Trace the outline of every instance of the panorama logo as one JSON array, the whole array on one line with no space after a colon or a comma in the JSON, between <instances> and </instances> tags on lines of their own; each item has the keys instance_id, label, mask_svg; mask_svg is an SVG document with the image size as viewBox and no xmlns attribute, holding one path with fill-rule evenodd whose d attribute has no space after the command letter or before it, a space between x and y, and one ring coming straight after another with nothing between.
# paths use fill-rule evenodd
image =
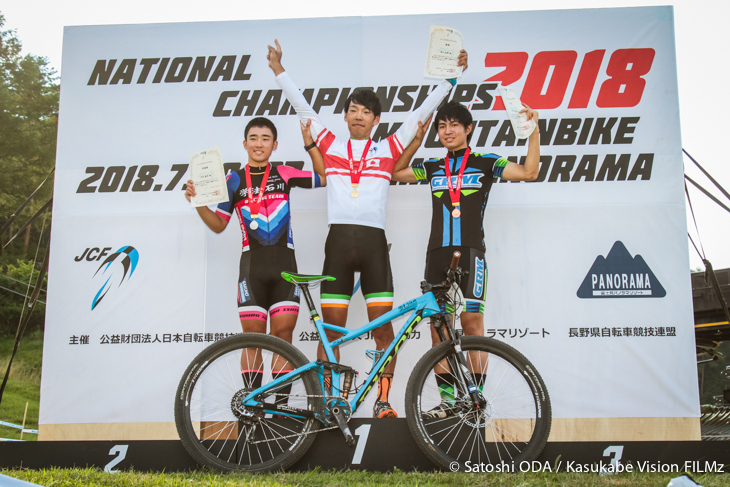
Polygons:
<instances>
[{"instance_id":1,"label":"panorama logo","mask_svg":"<svg viewBox=\"0 0 730 487\"><path fill-rule=\"evenodd\" d=\"M120 287L131 278L137 266L139 258L139 253L133 246L124 246L106 257L95 273L92 279L98 275L102 277L103 283L93 299L91 309L93 310L99 305L103 298L107 295L117 282L116 288Z\"/></svg>"},{"instance_id":2,"label":"panorama logo","mask_svg":"<svg viewBox=\"0 0 730 487\"><path fill-rule=\"evenodd\" d=\"M577 292L578 298L660 298L666 296L665 290L640 254L633 257L621 241L616 241L606 257L601 255L597 257Z\"/></svg>"}]
</instances>

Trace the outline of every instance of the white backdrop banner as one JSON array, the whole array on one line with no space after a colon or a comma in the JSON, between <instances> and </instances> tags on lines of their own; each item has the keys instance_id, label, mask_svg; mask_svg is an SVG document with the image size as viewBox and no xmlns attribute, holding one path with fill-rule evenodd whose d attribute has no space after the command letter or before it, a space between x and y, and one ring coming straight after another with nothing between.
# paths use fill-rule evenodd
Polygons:
<instances>
[{"instance_id":1,"label":"white backdrop banner","mask_svg":"<svg viewBox=\"0 0 730 487\"><path fill-rule=\"evenodd\" d=\"M173 394L186 364L207 345L239 330L236 296L241 237L238 223L217 236L207 229L182 194L190 153L220 145L227 171L247 163L242 144L244 126L254 116L268 116L279 129L279 146L273 161L310 168L296 117L266 64L266 46L278 38L284 50L283 64L330 130L345 137L344 101L355 87L373 87L383 102L383 114L372 135L376 140L391 134L439 81L422 77L430 25L446 25L462 31L471 65L448 96L469 106L475 119L471 149L521 160L527 147L515 138L497 90L498 83L511 86L528 105L540 111L541 169L536 183L495 183L484 218L489 276L485 333L518 348L538 367L550 391L556 422L582 419L673 418L697 420L699 413L685 215L672 8L646 8L139 25L67 27L65 31L53 228L40 419L47 438L103 437L70 432L85 425L173 423ZM396 304L418 296L430 224L430 196L426 185L391 185L386 232L391 249ZM294 239L300 273L320 273L327 229L326 190L293 190L291 197ZM428 330L424 325L399 356L390 402L403 417L403 394L410 369L431 346ZM343 348L343 360L364 373L371 368L364 349L374 348L374 339L366 337ZM317 341L314 328L300 312L293 343L314 359ZM433 129L415 158L444 157ZM359 290L350 305L350 326L366 322L365 306ZM356 415L371 415L372 396ZM590 434L565 434L564 439L591 439Z\"/></svg>"}]
</instances>

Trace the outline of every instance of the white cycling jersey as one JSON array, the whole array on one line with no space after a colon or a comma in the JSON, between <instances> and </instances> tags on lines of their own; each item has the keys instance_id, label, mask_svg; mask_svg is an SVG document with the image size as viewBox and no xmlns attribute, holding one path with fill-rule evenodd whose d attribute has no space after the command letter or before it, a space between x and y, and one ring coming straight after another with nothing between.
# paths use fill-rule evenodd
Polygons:
<instances>
[{"instance_id":1,"label":"white cycling jersey","mask_svg":"<svg viewBox=\"0 0 730 487\"><path fill-rule=\"evenodd\" d=\"M411 142L418 129L418 121L424 122L448 94L453 84L446 80L442 81L429 95L420 107L413 111L395 133L385 139L372 143L367 154L358 187L359 196L355 198L351 196L352 189L347 144L351 141L352 153L356 169L368 140L341 139L337 137L325 127L318 115L311 107L287 73L283 72L276 77L276 81L302 121L312 120L311 129L312 136L324 158L327 181L328 207L328 224L355 224L385 229L388 189L395 164L406 146Z\"/></svg>"}]
</instances>

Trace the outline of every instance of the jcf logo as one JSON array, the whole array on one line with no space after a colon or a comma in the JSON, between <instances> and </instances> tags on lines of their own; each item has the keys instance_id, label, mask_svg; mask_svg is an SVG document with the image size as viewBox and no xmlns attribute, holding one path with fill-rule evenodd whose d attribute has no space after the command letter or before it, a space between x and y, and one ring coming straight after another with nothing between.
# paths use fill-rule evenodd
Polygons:
<instances>
[{"instance_id":1,"label":"jcf logo","mask_svg":"<svg viewBox=\"0 0 730 487\"><path fill-rule=\"evenodd\" d=\"M76 262L80 262L85 259L88 261L96 261L101 260L101 258L107 255L112 248L110 247L106 247L102 249L98 248L89 248L85 249L81 255L75 257L74 259Z\"/></svg>"},{"instance_id":2,"label":"jcf logo","mask_svg":"<svg viewBox=\"0 0 730 487\"><path fill-rule=\"evenodd\" d=\"M129 246L125 246L120 248L115 252L107 256L95 273L92 279L99 275L103 281L103 283L93 298L91 308L93 310L97 307L102 300L110 291L114 283L118 282L117 288L130 279L136 268L139 258L139 252L133 247ZM92 261L101 259L111 248L106 248L100 252L98 257L94 257L95 253L93 251L99 251L98 247L93 249L88 249L80 256L74 259L80 262L86 255L86 260Z\"/></svg>"}]
</instances>

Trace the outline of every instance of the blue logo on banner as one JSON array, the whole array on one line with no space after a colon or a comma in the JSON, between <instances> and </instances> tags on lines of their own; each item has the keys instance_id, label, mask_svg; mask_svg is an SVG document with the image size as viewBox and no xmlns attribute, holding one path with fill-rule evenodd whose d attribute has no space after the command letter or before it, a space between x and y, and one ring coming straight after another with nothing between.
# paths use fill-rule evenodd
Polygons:
<instances>
[{"instance_id":1,"label":"blue logo on banner","mask_svg":"<svg viewBox=\"0 0 730 487\"><path fill-rule=\"evenodd\" d=\"M475 269L476 273L475 277L473 293L476 298L482 298L484 279L484 260L477 257L475 259Z\"/></svg>"},{"instance_id":2,"label":"blue logo on banner","mask_svg":"<svg viewBox=\"0 0 730 487\"><path fill-rule=\"evenodd\" d=\"M94 274L94 278L103 267L102 277L109 271L107 279L93 298L91 309L95 309L110 290L112 286L111 283L113 278L118 267L116 266L110 270L113 263L118 262L122 263L123 273L117 287L121 287L122 284L130 279L136 268L139 258L138 252L134 247L126 246L119 249L115 252L107 257Z\"/></svg>"}]
</instances>

